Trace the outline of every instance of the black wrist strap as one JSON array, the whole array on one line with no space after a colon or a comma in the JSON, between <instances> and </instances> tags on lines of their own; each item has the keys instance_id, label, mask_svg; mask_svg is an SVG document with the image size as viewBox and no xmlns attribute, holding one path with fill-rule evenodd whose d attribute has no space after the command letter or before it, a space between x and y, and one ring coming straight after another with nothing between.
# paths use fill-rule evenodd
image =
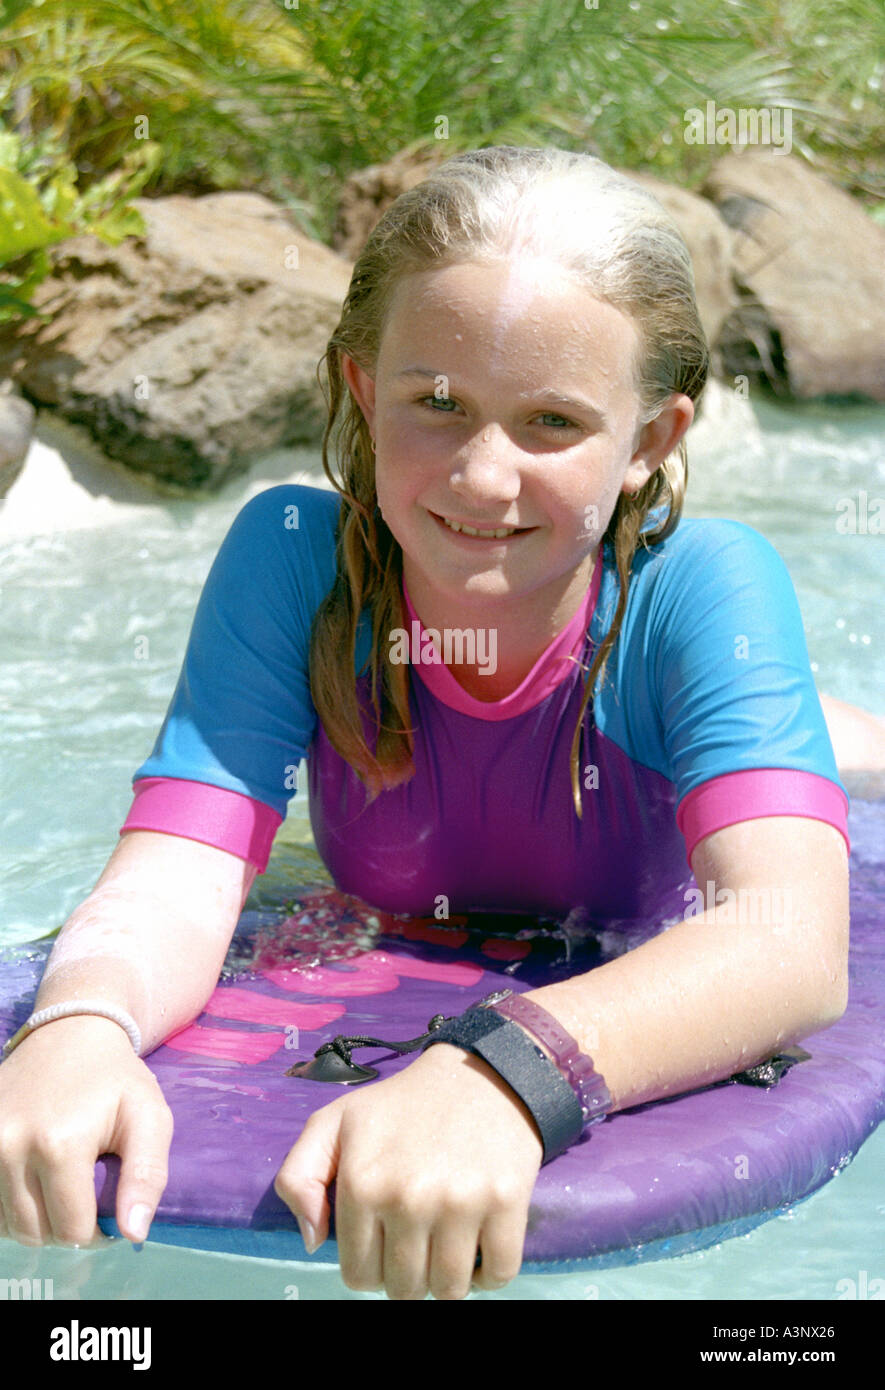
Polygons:
<instances>
[{"instance_id":1,"label":"black wrist strap","mask_svg":"<svg viewBox=\"0 0 885 1390\"><path fill-rule=\"evenodd\" d=\"M422 1051L438 1042L448 1042L478 1055L490 1065L522 1100L532 1115L541 1134L544 1150L543 1164L548 1162L576 1142L582 1133L583 1119L580 1105L574 1092L550 1060L519 1026L491 1009L478 1008L443 1023L423 1045Z\"/></svg>"}]
</instances>

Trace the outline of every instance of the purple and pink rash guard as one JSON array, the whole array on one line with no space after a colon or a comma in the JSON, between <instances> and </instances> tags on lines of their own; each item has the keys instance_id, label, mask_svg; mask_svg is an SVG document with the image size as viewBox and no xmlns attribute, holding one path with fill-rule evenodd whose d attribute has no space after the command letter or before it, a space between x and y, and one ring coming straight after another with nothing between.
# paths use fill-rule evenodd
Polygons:
<instances>
[{"instance_id":1,"label":"purple and pink rash guard","mask_svg":"<svg viewBox=\"0 0 885 1390\"><path fill-rule=\"evenodd\" d=\"M583 690L583 674L614 613L619 585L611 546L602 545L584 603L515 692L496 702L479 701L464 691L444 664L414 664L409 672L415 775L369 804L362 782L328 742L309 693L308 656L312 618L334 581L338 494L304 485L270 487L241 509L216 558L198 604L181 675L152 754L134 775L135 797L124 827L179 835L219 847L265 870L274 834L284 818L302 756L307 759L310 813L317 849L339 889L389 912L429 916L443 894L451 914L474 911L566 915L574 909L607 924L682 917L692 879L687 862L697 842L719 828L758 817L791 815L823 820L847 836L847 804L810 667L797 599L785 566L769 541L739 521L683 519L666 542L636 552L622 632L583 722L579 764L583 815L579 821L572 801L569 755ZM354 672L362 671L370 653L371 628L367 611L359 627ZM356 679L362 707L368 710L368 674ZM409 633L417 616L405 591Z\"/></svg>"}]
</instances>

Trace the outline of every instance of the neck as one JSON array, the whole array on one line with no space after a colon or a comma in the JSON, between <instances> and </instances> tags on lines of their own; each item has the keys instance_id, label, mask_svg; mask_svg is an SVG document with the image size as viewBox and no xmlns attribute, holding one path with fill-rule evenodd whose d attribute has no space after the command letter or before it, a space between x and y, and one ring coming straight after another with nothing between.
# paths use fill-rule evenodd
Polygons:
<instances>
[{"instance_id":1,"label":"neck","mask_svg":"<svg viewBox=\"0 0 885 1390\"><path fill-rule=\"evenodd\" d=\"M455 596L437 591L404 555L403 574L408 596L425 629L473 631L477 635L476 650L487 654L484 662L460 660L445 663L454 678L469 695L481 701L501 700L518 688L554 639L576 615L590 586L599 547L574 570L534 593L515 596L492 594L478 590ZM494 670L487 656L493 651L495 655Z\"/></svg>"}]
</instances>

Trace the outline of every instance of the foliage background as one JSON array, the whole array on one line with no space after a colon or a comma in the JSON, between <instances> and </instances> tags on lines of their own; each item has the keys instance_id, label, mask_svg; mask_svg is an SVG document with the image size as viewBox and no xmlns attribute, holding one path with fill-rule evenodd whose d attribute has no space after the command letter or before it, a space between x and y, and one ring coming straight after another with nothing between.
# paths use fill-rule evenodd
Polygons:
<instances>
[{"instance_id":1,"label":"foliage background","mask_svg":"<svg viewBox=\"0 0 885 1390\"><path fill-rule=\"evenodd\" d=\"M387 159L402 148L436 144L439 116L448 119L450 151L483 143L554 143L593 150L614 164L653 171L695 186L721 149L684 143L684 110L711 98L719 106L792 108L794 149L871 205L885 201L885 4L874 0L646 0L424 0L199 0L0 0L0 121L29 150L38 145L72 166L83 189L119 168L147 138L160 148L144 190L153 194L237 187L267 192L290 206L314 235L328 236L340 181L355 169Z\"/></svg>"}]
</instances>

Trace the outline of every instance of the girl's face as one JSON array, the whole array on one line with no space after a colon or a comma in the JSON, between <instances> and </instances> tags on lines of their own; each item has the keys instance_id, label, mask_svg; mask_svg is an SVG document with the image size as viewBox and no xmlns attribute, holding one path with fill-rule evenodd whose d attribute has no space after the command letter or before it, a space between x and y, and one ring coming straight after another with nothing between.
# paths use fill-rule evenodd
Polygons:
<instances>
[{"instance_id":1,"label":"girl's face","mask_svg":"<svg viewBox=\"0 0 885 1390\"><path fill-rule=\"evenodd\" d=\"M432 592L454 604L478 598L561 596L572 578L588 582L597 547L622 491L637 491L678 441L692 419L691 401L677 395L658 419L642 429L637 383L640 338L631 319L587 291L557 263L523 255L486 264L468 262L403 277L393 295L373 377L345 355L342 369L376 440L376 487L381 514L402 549L406 582L413 595ZM484 532L504 530L504 535L474 535L453 529L453 524Z\"/></svg>"}]
</instances>

